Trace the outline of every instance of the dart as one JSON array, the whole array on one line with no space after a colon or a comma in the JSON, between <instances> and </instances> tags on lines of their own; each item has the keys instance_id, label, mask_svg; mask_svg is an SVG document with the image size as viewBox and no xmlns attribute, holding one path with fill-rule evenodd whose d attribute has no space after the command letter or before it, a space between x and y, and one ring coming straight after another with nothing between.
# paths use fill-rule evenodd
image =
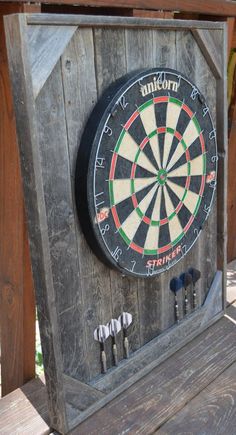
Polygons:
<instances>
[{"instance_id":1,"label":"dart","mask_svg":"<svg viewBox=\"0 0 236 435\"><path fill-rule=\"evenodd\" d=\"M188 313L188 297L187 290L188 286L192 284L192 275L190 273L186 272L187 273L182 273L180 276L181 282L182 280L182 285L184 288L184 314L187 315Z\"/></svg>"},{"instance_id":2,"label":"dart","mask_svg":"<svg viewBox=\"0 0 236 435\"><path fill-rule=\"evenodd\" d=\"M131 314L127 312L123 312L119 317L119 319L122 329L123 327L124 338L124 342L123 342L125 354L125 358L129 358L129 344L128 340L127 331L128 327L131 325L132 321L132 316Z\"/></svg>"},{"instance_id":3,"label":"dart","mask_svg":"<svg viewBox=\"0 0 236 435\"><path fill-rule=\"evenodd\" d=\"M106 373L107 369L106 359L105 346L105 342L106 340L109 336L109 328L105 325L100 325L95 329L94 334L94 339L100 343L101 359L102 369L102 373Z\"/></svg>"},{"instance_id":4,"label":"dart","mask_svg":"<svg viewBox=\"0 0 236 435\"><path fill-rule=\"evenodd\" d=\"M112 339L112 348L114 365L118 366L118 358L116 340L116 335L120 332L121 328L121 324L119 320L115 319L111 319L107 326L109 330L109 334L111 335Z\"/></svg>"},{"instance_id":5,"label":"dart","mask_svg":"<svg viewBox=\"0 0 236 435\"><path fill-rule=\"evenodd\" d=\"M174 307L175 309L175 319L178 324L179 322L179 310L177 298L177 292L181 289L183 285L181 279L176 277L174 277L170 282L170 290L174 293L175 297Z\"/></svg>"},{"instance_id":6,"label":"dart","mask_svg":"<svg viewBox=\"0 0 236 435\"><path fill-rule=\"evenodd\" d=\"M197 305L197 300L196 289L195 285L198 280L199 280L201 276L201 272L198 270L194 268L190 268L189 271L192 277L193 287L193 309L196 309Z\"/></svg>"}]
</instances>

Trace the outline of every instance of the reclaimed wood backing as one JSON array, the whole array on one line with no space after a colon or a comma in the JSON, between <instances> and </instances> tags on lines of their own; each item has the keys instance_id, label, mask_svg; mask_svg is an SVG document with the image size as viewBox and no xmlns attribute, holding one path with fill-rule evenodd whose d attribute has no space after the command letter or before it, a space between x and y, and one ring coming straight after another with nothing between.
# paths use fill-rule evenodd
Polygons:
<instances>
[{"instance_id":1,"label":"reclaimed wood backing","mask_svg":"<svg viewBox=\"0 0 236 435\"><path fill-rule=\"evenodd\" d=\"M31 238L31 246L36 287L47 385L50 393L50 412L53 416L52 424L62 432L66 431L75 412L67 399L75 392L76 383L67 390L65 379L72 377L79 381L80 394L79 403L84 393L88 404L100 399L100 393L95 391L93 386L84 385L83 382L99 385L101 378L109 390L109 376L101 376L99 344L93 340L93 331L100 324L105 324L113 317L118 317L123 310L133 313L133 323L129 331L129 340L132 353L174 325L174 306L173 295L169 290L169 280L192 266L199 268L203 274L198 287L198 306L203 303L217 270L217 243L216 226L220 209L216 196L209 221L189 254L175 266L161 276L149 281L121 276L118 272L110 270L99 261L90 250L81 231L75 210L74 191L75 161L82 132L91 110L106 87L117 78L134 70L159 66L176 68L197 84L206 97L215 121L219 119L217 127L222 130L222 117L216 118L216 81L210 67L190 30L183 29L183 22L172 24L172 28L168 29L168 23L146 20L115 19L112 26L108 17L94 20L90 17L67 17L63 26L63 16L44 16L40 18L35 16L14 17L9 21L8 36L10 56L19 67L13 75L13 87L18 115L17 119L25 181L25 194ZM44 85L39 71L32 76L38 61L32 54L39 49L41 65L48 47L54 56L44 66ZM111 343L110 338L106 344L108 367L112 367ZM50 25L57 25L61 31L57 33L63 47L58 48L58 38L54 38ZM12 32L21 41L20 56L16 46L11 44ZM123 359L122 337L121 333L118 342L119 360ZM218 25L219 29L215 30L222 38L224 26ZM212 316L220 313L223 306L216 303L217 311ZM182 296L181 291L178 295L182 317ZM56 55L52 49L53 43L58 50ZM26 101L26 106L19 105L20 101ZM204 325L211 320L207 315ZM199 310L200 319L205 311ZM82 25L75 30L80 19ZM129 372L133 372L132 361ZM23 76L28 77L27 81L22 80ZM221 285L217 290L222 294ZM220 270L225 265L221 261ZM169 347L174 346L170 339ZM145 360L145 350L142 354Z\"/></svg>"},{"instance_id":2,"label":"reclaimed wood backing","mask_svg":"<svg viewBox=\"0 0 236 435\"><path fill-rule=\"evenodd\" d=\"M62 343L63 365L66 373L81 380L90 380L100 373L100 363L99 346L93 339L93 332L97 325L106 323L113 317L118 317L124 309L133 314L133 323L129 333L130 349L134 351L174 323L173 296L169 289L169 282L172 276L178 275L189 267L194 265L202 271L201 283L198 293L198 304L202 304L216 272L216 199L210 218L203 232L188 256L168 272L151 281L123 277L118 273L107 268L92 254L81 233L75 210L73 185L76 155L81 134L92 107L107 86L125 73L145 67L154 67L160 61L161 66L175 67L192 79L206 96L214 117L215 89L215 81L190 31L178 32L130 29L102 29L78 29L71 40L36 99L36 108L39 127L39 137L46 210L47 218L52 270ZM111 346L107 345L108 366L112 366ZM123 359L122 339L118 340L119 359ZM180 310L182 315L182 295L179 294ZM111 60L111 53L115 53ZM77 83L76 90L73 83Z\"/></svg>"}]
</instances>

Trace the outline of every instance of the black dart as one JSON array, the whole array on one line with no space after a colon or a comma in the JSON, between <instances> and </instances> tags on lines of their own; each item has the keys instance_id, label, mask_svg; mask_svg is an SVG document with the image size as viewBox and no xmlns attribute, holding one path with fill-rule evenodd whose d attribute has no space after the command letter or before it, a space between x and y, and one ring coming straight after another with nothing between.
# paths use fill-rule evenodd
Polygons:
<instances>
[{"instance_id":1,"label":"black dart","mask_svg":"<svg viewBox=\"0 0 236 435\"><path fill-rule=\"evenodd\" d=\"M193 309L196 309L197 305L197 301L196 286L195 288L196 282L200 279L201 275L201 272L198 270L194 268L190 268L189 271L192 277L193 287Z\"/></svg>"},{"instance_id":2,"label":"black dart","mask_svg":"<svg viewBox=\"0 0 236 435\"><path fill-rule=\"evenodd\" d=\"M174 277L170 282L170 290L174 293L175 297L174 307L175 309L175 319L178 324L179 321L179 311L177 297L177 293L182 287L182 282L180 278L176 277Z\"/></svg>"},{"instance_id":3,"label":"black dart","mask_svg":"<svg viewBox=\"0 0 236 435\"><path fill-rule=\"evenodd\" d=\"M187 315L188 313L188 295L187 290L188 286L192 284L192 275L190 273L186 272L187 273L182 273L180 276L181 282L182 280L182 285L184 288L184 314Z\"/></svg>"}]
</instances>

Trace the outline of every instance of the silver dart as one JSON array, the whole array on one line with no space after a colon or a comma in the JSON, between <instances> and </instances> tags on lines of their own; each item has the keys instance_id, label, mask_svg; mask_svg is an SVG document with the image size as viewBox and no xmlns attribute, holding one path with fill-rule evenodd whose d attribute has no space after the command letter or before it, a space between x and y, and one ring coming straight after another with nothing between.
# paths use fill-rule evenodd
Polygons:
<instances>
[{"instance_id":1,"label":"silver dart","mask_svg":"<svg viewBox=\"0 0 236 435\"><path fill-rule=\"evenodd\" d=\"M115 319L111 319L107 326L109 328L109 332L112 338L112 349L114 365L117 366L118 364L118 355L117 351L116 338L117 334L121 331L121 325L119 320Z\"/></svg>"},{"instance_id":2,"label":"silver dart","mask_svg":"<svg viewBox=\"0 0 236 435\"><path fill-rule=\"evenodd\" d=\"M107 369L106 355L105 350L105 342L106 340L109 336L109 328L105 325L99 325L94 331L94 339L100 343L101 361L102 369L102 373L106 373Z\"/></svg>"},{"instance_id":3,"label":"silver dart","mask_svg":"<svg viewBox=\"0 0 236 435\"><path fill-rule=\"evenodd\" d=\"M129 358L129 344L128 340L127 331L128 327L131 325L132 321L132 316L131 314L127 312L123 312L119 317L119 320L123 329L124 337L124 342L123 342L125 354L125 358Z\"/></svg>"}]
</instances>

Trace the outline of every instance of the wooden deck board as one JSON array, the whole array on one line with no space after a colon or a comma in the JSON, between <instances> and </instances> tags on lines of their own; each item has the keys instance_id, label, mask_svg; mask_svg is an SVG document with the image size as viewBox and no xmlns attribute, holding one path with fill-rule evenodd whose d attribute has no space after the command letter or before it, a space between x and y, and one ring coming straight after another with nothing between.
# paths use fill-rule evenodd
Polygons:
<instances>
[{"instance_id":1,"label":"wooden deck board","mask_svg":"<svg viewBox=\"0 0 236 435\"><path fill-rule=\"evenodd\" d=\"M199 336L126 391L92 416L79 425L71 434L85 434L96 435L98 429L104 435L117 435L125 432L139 434L150 434L168 420L188 402L213 381L236 360L236 324L225 317Z\"/></svg>"},{"instance_id":2,"label":"wooden deck board","mask_svg":"<svg viewBox=\"0 0 236 435\"><path fill-rule=\"evenodd\" d=\"M225 371L212 383L191 401L180 411L176 414L165 424L161 428L154 433L157 435L169 435L173 434L178 435L182 435L187 433L193 435L197 435L201 434L208 435L220 435L224 434L231 435L235 435L236 431L236 363L234 363Z\"/></svg>"},{"instance_id":3,"label":"wooden deck board","mask_svg":"<svg viewBox=\"0 0 236 435\"><path fill-rule=\"evenodd\" d=\"M0 402L0 434L5 435L11 435L15 434L22 435L46 435L50 433L48 422L47 399L45 384L39 379L35 379L2 398Z\"/></svg>"},{"instance_id":4,"label":"wooden deck board","mask_svg":"<svg viewBox=\"0 0 236 435\"><path fill-rule=\"evenodd\" d=\"M90 435L99 433L103 435L110 434L114 435L126 432L130 434L149 434L155 432L159 435L173 434L178 435L185 433L211 435L219 435L223 434L235 435L236 419L236 303L227 308L227 315L163 363L144 378L72 431L70 435ZM51 433L48 422L47 399L45 385L39 378L26 384L0 400L0 433L6 435L14 434L35 435L45 435Z\"/></svg>"}]
</instances>

